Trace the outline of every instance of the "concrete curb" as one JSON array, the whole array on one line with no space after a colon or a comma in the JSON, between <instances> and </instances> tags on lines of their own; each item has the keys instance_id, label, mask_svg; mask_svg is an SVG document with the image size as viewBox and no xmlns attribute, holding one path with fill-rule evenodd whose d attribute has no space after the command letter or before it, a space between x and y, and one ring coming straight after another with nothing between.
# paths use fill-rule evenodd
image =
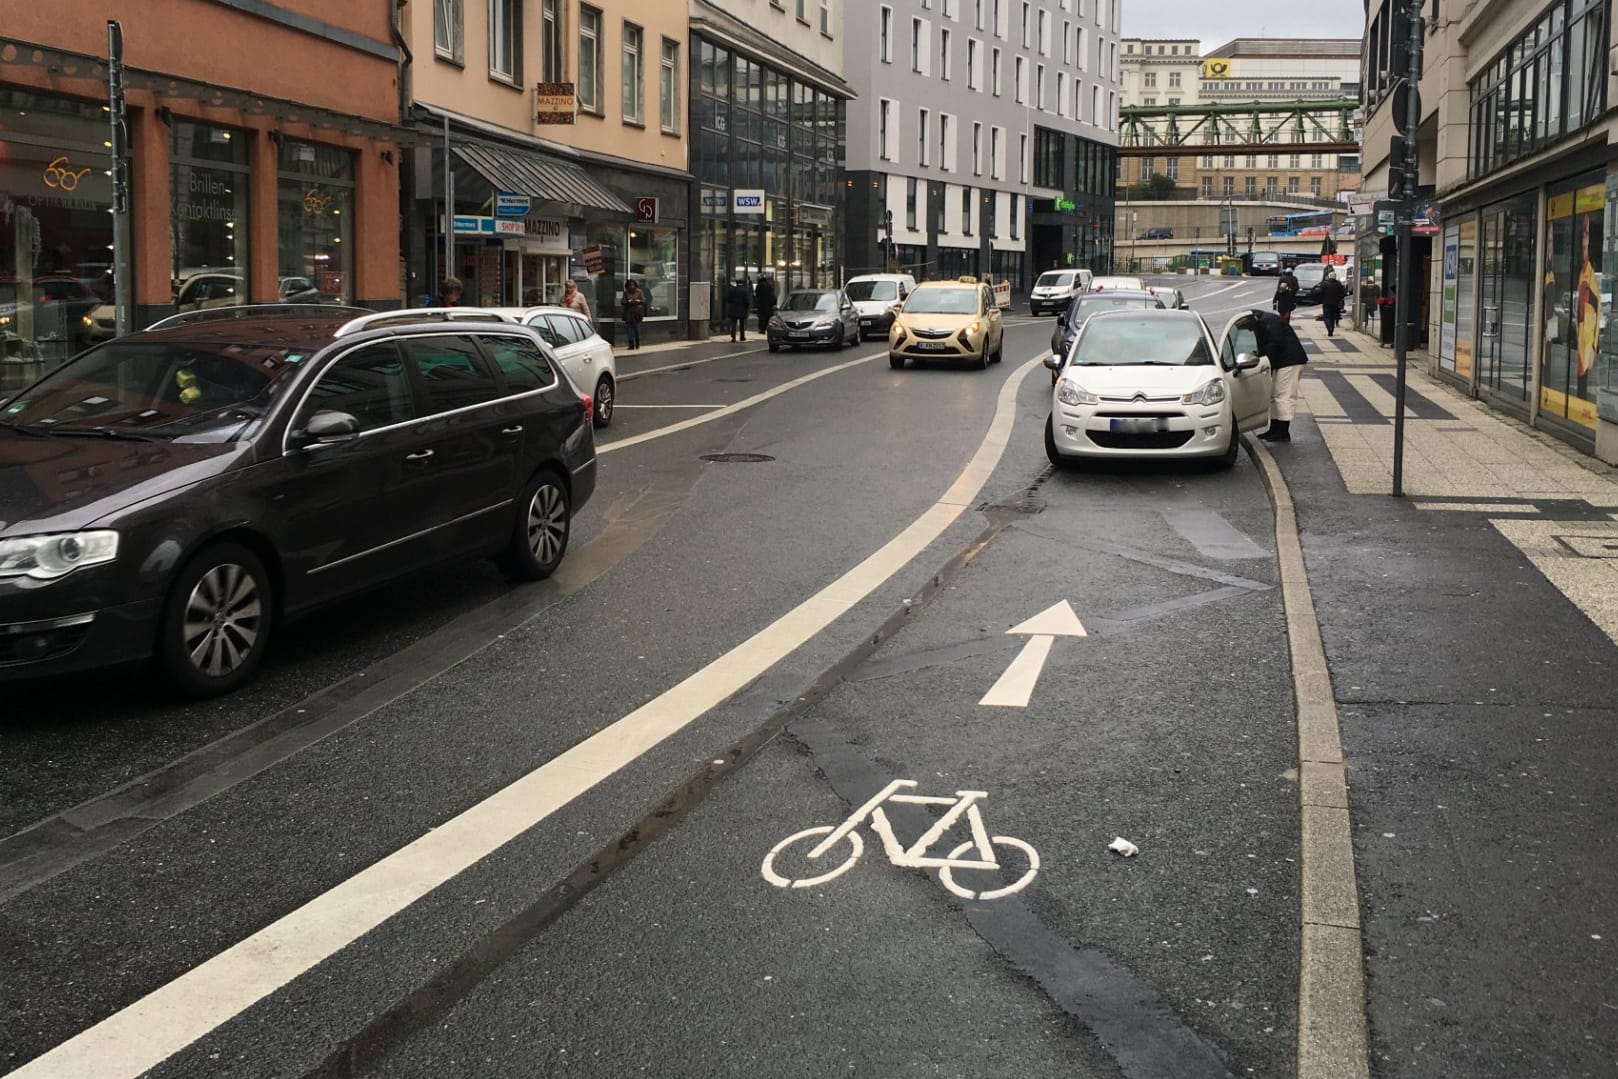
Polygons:
<instances>
[{"instance_id":1,"label":"concrete curb","mask_svg":"<svg viewBox=\"0 0 1618 1079\"><path fill-rule=\"evenodd\" d=\"M1361 929L1347 788L1336 705L1303 557L1294 506L1281 471L1266 448L1251 436L1242 436L1245 447L1258 466L1275 515L1276 547L1287 627L1298 719L1301 837L1301 937L1297 1069L1297 1079L1368 1079L1370 1074Z\"/></svg>"}]
</instances>

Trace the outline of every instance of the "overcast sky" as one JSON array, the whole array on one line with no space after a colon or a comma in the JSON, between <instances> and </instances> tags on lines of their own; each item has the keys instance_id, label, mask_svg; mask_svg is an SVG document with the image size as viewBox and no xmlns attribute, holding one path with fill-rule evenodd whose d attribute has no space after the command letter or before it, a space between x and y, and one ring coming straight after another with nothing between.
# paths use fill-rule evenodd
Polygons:
<instances>
[{"instance_id":1,"label":"overcast sky","mask_svg":"<svg viewBox=\"0 0 1618 1079\"><path fill-rule=\"evenodd\" d=\"M1358 0L1224 0L1121 0L1123 36L1161 38L1198 37L1203 54L1236 37L1304 37L1359 38L1363 36L1364 7Z\"/></svg>"}]
</instances>

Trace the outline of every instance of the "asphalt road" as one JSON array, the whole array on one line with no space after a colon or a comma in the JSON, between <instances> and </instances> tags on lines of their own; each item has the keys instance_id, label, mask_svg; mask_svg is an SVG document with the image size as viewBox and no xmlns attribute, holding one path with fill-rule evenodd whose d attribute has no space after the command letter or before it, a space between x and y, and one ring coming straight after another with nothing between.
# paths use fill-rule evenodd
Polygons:
<instances>
[{"instance_id":1,"label":"asphalt road","mask_svg":"<svg viewBox=\"0 0 1618 1079\"><path fill-rule=\"evenodd\" d=\"M1266 500L1254 468L1118 467L1052 475L1041 450L1048 320L1013 315L1002 364L981 372L935 367L890 371L879 342L842 353L767 353L755 342L622 357L619 414L602 439L601 481L558 579L514 590L483 564L445 567L287 631L253 688L207 705L175 705L133 672L21 688L0 720L0 951L0 1064L17 1067L63 1043L92 1052L99 1020L130 1023L108 1058L131 1070L138 1041L160 1075L660 1075L1001 1074L1112 1076L1289 1075L1294 1054L1298 949L1296 759L1289 674ZM1002 899L961 899L932 872L898 866L867 819L860 860L833 881L785 889L765 879L764 855L794 832L838 823L895 779L936 797L971 790L987 836L1007 836L1000 870L956 870L967 894L1016 887ZM1034 635L1007 631L1065 601L1088 635L1057 635L1025 708L979 704ZM1213 326L1269 295L1266 281L1179 279ZM893 831L912 843L946 806L891 806ZM416 852L441 875L432 886L406 885L393 869ZM789 877L817 873L798 846L771 863ZM971 845L970 815L935 846ZM1131 859L1107 850L1115 836L1139 846Z\"/></svg>"}]
</instances>

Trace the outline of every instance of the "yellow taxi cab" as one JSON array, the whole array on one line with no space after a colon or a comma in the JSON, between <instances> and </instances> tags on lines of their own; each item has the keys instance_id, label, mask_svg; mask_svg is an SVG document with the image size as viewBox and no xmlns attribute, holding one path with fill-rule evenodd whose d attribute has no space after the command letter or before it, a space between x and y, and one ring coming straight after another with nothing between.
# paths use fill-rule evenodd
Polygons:
<instances>
[{"instance_id":1,"label":"yellow taxi cab","mask_svg":"<svg viewBox=\"0 0 1618 1079\"><path fill-rule=\"evenodd\" d=\"M916 286L902 303L889 334L889 358L892 369L904 368L907 359L964 361L980 370L1002 359L1003 315L989 286L964 277L955 281L924 282Z\"/></svg>"}]
</instances>

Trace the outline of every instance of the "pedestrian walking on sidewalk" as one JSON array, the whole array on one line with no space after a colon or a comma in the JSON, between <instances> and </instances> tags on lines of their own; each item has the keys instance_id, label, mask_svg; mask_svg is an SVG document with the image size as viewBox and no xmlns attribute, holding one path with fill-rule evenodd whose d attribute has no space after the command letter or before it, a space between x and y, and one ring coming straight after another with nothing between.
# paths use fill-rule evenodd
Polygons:
<instances>
[{"instance_id":1,"label":"pedestrian walking on sidewalk","mask_svg":"<svg viewBox=\"0 0 1618 1079\"><path fill-rule=\"evenodd\" d=\"M1332 268L1328 266L1325 271L1323 280L1319 288L1319 293L1322 310L1322 316L1328 336L1333 336L1335 327L1341 319L1346 292L1343 283L1337 279Z\"/></svg>"},{"instance_id":2,"label":"pedestrian walking on sidewalk","mask_svg":"<svg viewBox=\"0 0 1618 1079\"><path fill-rule=\"evenodd\" d=\"M449 276L440 283L440 290L441 306L448 307L461 306L463 287L462 282L457 277Z\"/></svg>"},{"instance_id":3,"label":"pedestrian walking on sidewalk","mask_svg":"<svg viewBox=\"0 0 1618 1079\"><path fill-rule=\"evenodd\" d=\"M578 289L575 280L569 279L565 283L560 305L583 315L587 320L592 318L590 307L584 296Z\"/></svg>"},{"instance_id":4,"label":"pedestrian walking on sidewalk","mask_svg":"<svg viewBox=\"0 0 1618 1079\"><path fill-rule=\"evenodd\" d=\"M1298 282L1296 277L1289 269L1279 275L1276 291L1272 300L1272 307L1283 321L1290 322L1297 303Z\"/></svg>"},{"instance_id":5,"label":"pedestrian walking on sidewalk","mask_svg":"<svg viewBox=\"0 0 1618 1079\"><path fill-rule=\"evenodd\" d=\"M635 280L630 279L626 282L621 307L623 320L626 328L627 348L633 350L640 348L640 327L645 314L646 303L644 294Z\"/></svg>"},{"instance_id":6,"label":"pedestrian walking on sidewalk","mask_svg":"<svg viewBox=\"0 0 1618 1079\"><path fill-rule=\"evenodd\" d=\"M757 314L759 333L767 334L767 324L775 313L777 302L777 294L773 277L767 275L761 277L754 290L754 308Z\"/></svg>"},{"instance_id":7,"label":"pedestrian walking on sidewalk","mask_svg":"<svg viewBox=\"0 0 1618 1079\"><path fill-rule=\"evenodd\" d=\"M1255 319L1258 354L1269 358L1272 371L1272 394L1268 428L1257 437L1266 442L1290 442L1290 423L1295 413L1295 404L1303 366L1308 360L1307 353L1291 324L1276 314L1255 309L1252 313Z\"/></svg>"},{"instance_id":8,"label":"pedestrian walking on sidewalk","mask_svg":"<svg viewBox=\"0 0 1618 1079\"><path fill-rule=\"evenodd\" d=\"M744 277L737 277L727 291L724 306L725 316L728 322L732 341L740 340L745 341L746 321L751 304L751 294Z\"/></svg>"}]
</instances>

